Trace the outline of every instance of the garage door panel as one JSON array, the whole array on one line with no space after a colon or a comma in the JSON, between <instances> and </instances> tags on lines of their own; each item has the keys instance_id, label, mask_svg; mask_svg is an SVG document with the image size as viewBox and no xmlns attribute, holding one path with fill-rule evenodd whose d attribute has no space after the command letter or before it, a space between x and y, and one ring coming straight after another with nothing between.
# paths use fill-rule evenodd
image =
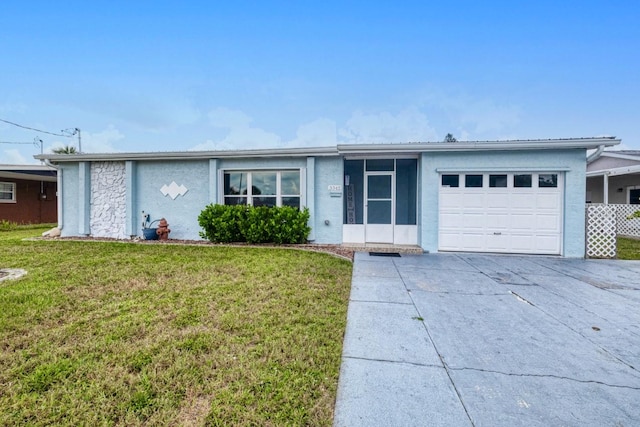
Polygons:
<instances>
[{"instance_id":1,"label":"garage door panel","mask_svg":"<svg viewBox=\"0 0 640 427\"><path fill-rule=\"evenodd\" d=\"M529 234L525 235L517 234L513 234L511 237L511 248L510 248L512 252L523 253L531 253L531 248L535 246L535 239L533 235Z\"/></svg>"},{"instance_id":2,"label":"garage door panel","mask_svg":"<svg viewBox=\"0 0 640 427\"><path fill-rule=\"evenodd\" d=\"M526 188L501 187L465 188L440 188L439 250L518 253L560 254L562 238L562 186L560 181L555 188L538 188L534 179L534 186ZM513 179L509 177L508 182L513 184Z\"/></svg>"},{"instance_id":3,"label":"garage door panel","mask_svg":"<svg viewBox=\"0 0 640 427\"><path fill-rule=\"evenodd\" d=\"M462 194L461 206L468 209L474 209L472 208L483 209L485 206L485 199L482 194L472 193L474 194L467 193Z\"/></svg>"},{"instance_id":4,"label":"garage door panel","mask_svg":"<svg viewBox=\"0 0 640 427\"><path fill-rule=\"evenodd\" d=\"M510 206L513 207L525 210L535 209L536 205L536 200L532 192L525 193L518 193L510 195Z\"/></svg>"},{"instance_id":5,"label":"garage door panel","mask_svg":"<svg viewBox=\"0 0 640 427\"><path fill-rule=\"evenodd\" d=\"M484 226L490 230L505 230L509 228L509 215L502 213L497 213L495 214L491 213L487 213L485 222Z\"/></svg>"},{"instance_id":6,"label":"garage door panel","mask_svg":"<svg viewBox=\"0 0 640 427\"><path fill-rule=\"evenodd\" d=\"M477 233L465 233L461 234L460 238L460 242L463 246L465 250L473 251L478 250L483 250L485 243L485 236L483 232Z\"/></svg>"},{"instance_id":7,"label":"garage door panel","mask_svg":"<svg viewBox=\"0 0 640 427\"><path fill-rule=\"evenodd\" d=\"M487 207L491 209L507 209L512 203L508 194L503 192L500 194L492 194L490 193L486 195Z\"/></svg>"},{"instance_id":8,"label":"garage door panel","mask_svg":"<svg viewBox=\"0 0 640 427\"><path fill-rule=\"evenodd\" d=\"M544 232L551 233L560 231L560 216L553 214L547 215L541 214L536 215L536 231L540 232Z\"/></svg>"},{"instance_id":9,"label":"garage door panel","mask_svg":"<svg viewBox=\"0 0 640 427\"><path fill-rule=\"evenodd\" d=\"M473 229L477 229L484 232L486 220L485 219L485 214L482 212L465 212L463 215L462 220L465 225L464 229L466 230Z\"/></svg>"},{"instance_id":10,"label":"garage door panel","mask_svg":"<svg viewBox=\"0 0 640 427\"><path fill-rule=\"evenodd\" d=\"M440 197L439 203L441 209L453 208L460 208L460 193L458 192L442 191Z\"/></svg>"},{"instance_id":11,"label":"garage door panel","mask_svg":"<svg viewBox=\"0 0 640 427\"><path fill-rule=\"evenodd\" d=\"M462 212L450 212L442 213L441 211L440 220L440 225L441 229L444 228L457 228L457 226L462 220L463 215Z\"/></svg>"},{"instance_id":12,"label":"garage door panel","mask_svg":"<svg viewBox=\"0 0 640 427\"><path fill-rule=\"evenodd\" d=\"M537 235L535 238L535 249L541 253L559 253L560 249L560 239L558 235Z\"/></svg>"},{"instance_id":13,"label":"garage door panel","mask_svg":"<svg viewBox=\"0 0 640 427\"><path fill-rule=\"evenodd\" d=\"M509 228L517 231L526 230L530 232L532 223L536 222L535 221L535 214L532 212L526 212L520 213L521 212L509 215Z\"/></svg>"},{"instance_id":14,"label":"garage door panel","mask_svg":"<svg viewBox=\"0 0 640 427\"><path fill-rule=\"evenodd\" d=\"M500 235L492 234L488 234L486 237L486 251L493 252L502 251L504 247L509 246L510 242L510 236L506 235L498 234Z\"/></svg>"},{"instance_id":15,"label":"garage door panel","mask_svg":"<svg viewBox=\"0 0 640 427\"><path fill-rule=\"evenodd\" d=\"M558 194L536 194L536 209L546 209L555 210L559 208L560 202L560 198Z\"/></svg>"}]
</instances>

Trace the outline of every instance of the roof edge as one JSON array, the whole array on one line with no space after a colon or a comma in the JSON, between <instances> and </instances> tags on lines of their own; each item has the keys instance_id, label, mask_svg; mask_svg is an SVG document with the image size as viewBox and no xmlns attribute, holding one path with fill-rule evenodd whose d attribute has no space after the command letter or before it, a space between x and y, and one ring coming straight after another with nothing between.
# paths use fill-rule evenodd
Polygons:
<instances>
[{"instance_id":1,"label":"roof edge","mask_svg":"<svg viewBox=\"0 0 640 427\"><path fill-rule=\"evenodd\" d=\"M608 147L620 144L621 140L614 137L606 137L602 138L547 139L543 140L516 140L494 141L471 141L449 142L425 143L379 144L347 145L349 144L338 145L338 149L340 153L349 154L355 154L364 152L379 153L394 151L399 152L426 152L457 151L484 151L509 150L554 149L576 148L593 149L602 146Z\"/></svg>"},{"instance_id":2,"label":"roof edge","mask_svg":"<svg viewBox=\"0 0 640 427\"><path fill-rule=\"evenodd\" d=\"M223 158L262 158L285 157L335 156L343 154L367 154L400 153L480 151L551 149L593 149L601 146L610 147L620 144L621 140L614 137L594 137L592 138L583 138L524 140L437 142L386 143L374 144L340 144L328 147L298 148L270 148L243 150L213 151L136 152L122 153L89 153L67 154L42 154L33 156L39 160L47 160L53 163L66 162L97 161L131 161L138 160L142 161L165 160L193 160Z\"/></svg>"},{"instance_id":3,"label":"roof edge","mask_svg":"<svg viewBox=\"0 0 640 427\"><path fill-rule=\"evenodd\" d=\"M257 158L284 157L335 156L339 154L336 147L315 147L313 148L280 148L241 150L218 151L190 151L156 152L90 153L66 154L43 154L34 156L35 159L44 160L48 160L53 163L64 162L97 161L119 161L140 160L144 161L163 160L193 160L223 158L238 158L242 157Z\"/></svg>"}]
</instances>

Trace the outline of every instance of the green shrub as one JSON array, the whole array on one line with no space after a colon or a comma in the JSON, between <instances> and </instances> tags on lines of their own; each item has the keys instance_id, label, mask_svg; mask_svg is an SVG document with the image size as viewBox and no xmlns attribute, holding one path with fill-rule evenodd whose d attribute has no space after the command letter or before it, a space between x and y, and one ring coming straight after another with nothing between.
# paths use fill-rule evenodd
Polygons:
<instances>
[{"instance_id":1,"label":"green shrub","mask_svg":"<svg viewBox=\"0 0 640 427\"><path fill-rule=\"evenodd\" d=\"M205 232L200 232L200 236L216 243L240 242L257 243L273 243L282 244L305 243L311 228L307 225L310 215L307 208L300 210L296 208L286 206L280 207L256 207L240 205L231 206L210 204L198 216L198 222Z\"/></svg>"},{"instance_id":2,"label":"green shrub","mask_svg":"<svg viewBox=\"0 0 640 427\"><path fill-rule=\"evenodd\" d=\"M247 210L247 206L243 205L224 205L210 204L201 212L198 218L199 225L204 229L204 232L200 232L200 236L216 243L244 242L245 238L241 230L246 221Z\"/></svg>"},{"instance_id":3,"label":"green shrub","mask_svg":"<svg viewBox=\"0 0 640 427\"><path fill-rule=\"evenodd\" d=\"M276 226L274 218L275 218L274 211L279 208L262 207L253 207L247 210L246 224L245 222L242 232L243 231L246 241L250 243L268 243L273 242L272 236L274 227Z\"/></svg>"}]
</instances>

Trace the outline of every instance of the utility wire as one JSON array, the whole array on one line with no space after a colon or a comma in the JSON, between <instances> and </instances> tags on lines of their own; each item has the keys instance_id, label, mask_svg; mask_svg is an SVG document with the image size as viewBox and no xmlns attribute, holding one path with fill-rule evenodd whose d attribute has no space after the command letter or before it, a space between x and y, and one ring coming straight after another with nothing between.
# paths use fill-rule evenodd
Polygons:
<instances>
[{"instance_id":1,"label":"utility wire","mask_svg":"<svg viewBox=\"0 0 640 427\"><path fill-rule=\"evenodd\" d=\"M0 144L15 144L30 145L35 143L33 142L22 142L4 141L0 141Z\"/></svg>"},{"instance_id":2,"label":"utility wire","mask_svg":"<svg viewBox=\"0 0 640 427\"><path fill-rule=\"evenodd\" d=\"M38 132L52 135L70 138L73 136L71 135L66 135L58 133L54 133L37 129L35 128L24 126L13 122L7 121L9 120L0 119L0 121L5 123L25 129L26 129Z\"/></svg>"}]
</instances>

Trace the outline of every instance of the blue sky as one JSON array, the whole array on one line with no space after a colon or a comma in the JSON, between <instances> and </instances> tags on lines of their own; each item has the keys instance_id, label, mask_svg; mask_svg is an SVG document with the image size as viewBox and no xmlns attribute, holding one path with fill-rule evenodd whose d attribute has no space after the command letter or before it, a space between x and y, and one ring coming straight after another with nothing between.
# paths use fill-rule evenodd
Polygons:
<instances>
[{"instance_id":1,"label":"blue sky","mask_svg":"<svg viewBox=\"0 0 640 427\"><path fill-rule=\"evenodd\" d=\"M348 143L439 141L449 132L461 140L523 139L598 136L607 135L622 138L623 148L640 149L640 4L637 0L516 2L512 1L300 1L296 2L128 1L8 1L0 12L0 119L55 133L68 128L81 128L83 152L158 151L320 146ZM78 140L26 130L0 121L0 163L31 163L40 149L29 143L38 137L43 140L45 150Z\"/></svg>"}]
</instances>

